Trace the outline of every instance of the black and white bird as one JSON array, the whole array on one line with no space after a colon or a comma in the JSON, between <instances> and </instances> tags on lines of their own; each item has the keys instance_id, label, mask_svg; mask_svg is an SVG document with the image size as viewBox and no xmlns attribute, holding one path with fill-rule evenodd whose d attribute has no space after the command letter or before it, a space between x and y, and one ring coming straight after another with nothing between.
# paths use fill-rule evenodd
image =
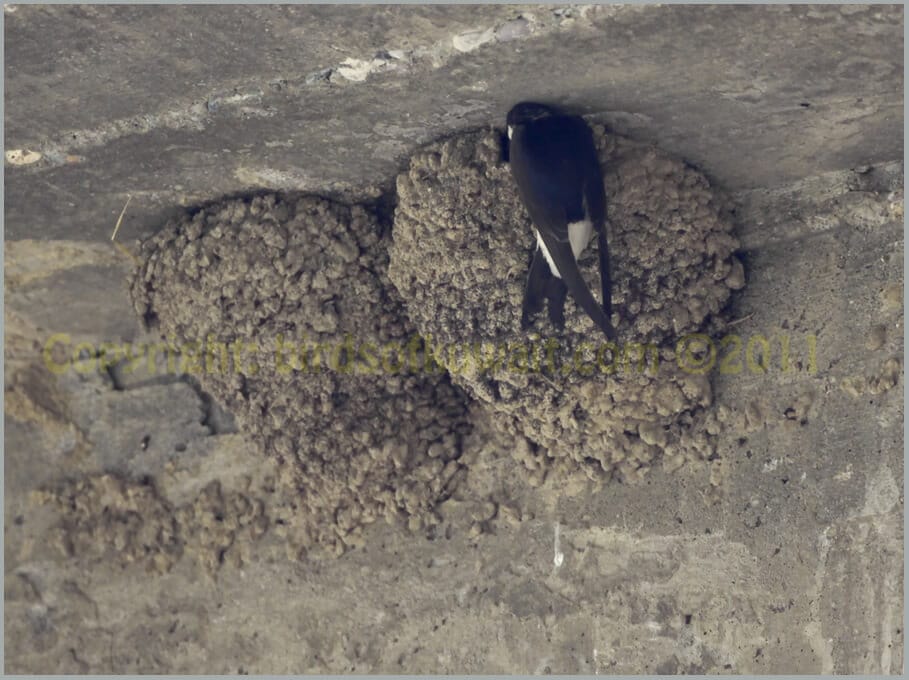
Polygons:
<instances>
[{"instance_id":1,"label":"black and white bird","mask_svg":"<svg viewBox=\"0 0 909 680\"><path fill-rule=\"evenodd\" d=\"M564 326L564 305L567 291L610 340L616 337L611 322L611 286L608 248L605 227L606 201L604 184L591 129L581 117L565 114L550 106L532 102L522 102L515 105L507 114L508 161L520 195L534 225L537 243L527 280L522 309L521 329L529 328L533 317L542 309L544 299L549 301L549 319L560 331ZM583 280L576 260L589 243L593 233L597 234L603 302L599 305Z\"/></svg>"}]
</instances>

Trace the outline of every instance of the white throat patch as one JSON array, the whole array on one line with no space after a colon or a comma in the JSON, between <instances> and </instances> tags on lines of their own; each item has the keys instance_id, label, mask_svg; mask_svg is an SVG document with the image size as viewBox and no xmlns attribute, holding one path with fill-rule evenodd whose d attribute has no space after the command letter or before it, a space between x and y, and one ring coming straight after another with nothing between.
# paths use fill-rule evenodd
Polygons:
<instances>
[{"instance_id":1,"label":"white throat patch","mask_svg":"<svg viewBox=\"0 0 909 680\"><path fill-rule=\"evenodd\" d=\"M513 132L513 126L508 125L510 126L507 126L507 135L509 140L513 139L512 138Z\"/></svg>"}]
</instances>

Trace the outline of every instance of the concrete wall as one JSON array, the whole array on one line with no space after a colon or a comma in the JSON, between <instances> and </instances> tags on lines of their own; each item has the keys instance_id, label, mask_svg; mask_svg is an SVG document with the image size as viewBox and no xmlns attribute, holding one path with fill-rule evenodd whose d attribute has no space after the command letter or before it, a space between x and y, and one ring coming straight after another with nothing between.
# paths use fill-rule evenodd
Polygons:
<instances>
[{"instance_id":1,"label":"concrete wall","mask_svg":"<svg viewBox=\"0 0 909 680\"><path fill-rule=\"evenodd\" d=\"M7 165L7 237L94 240L108 236L127 195L133 196L126 238L151 230L171 207L257 187L339 192L359 197L391 186L392 177L418 145L458 130L502 123L509 105L524 97L562 101L612 122L617 130L651 140L697 164L731 190L785 183L807 175L900 157L902 138L902 9L898 7L544 7L537 6L447 7L16 7L6 13L6 149L37 152L41 157L26 166Z\"/></svg>"}]
</instances>

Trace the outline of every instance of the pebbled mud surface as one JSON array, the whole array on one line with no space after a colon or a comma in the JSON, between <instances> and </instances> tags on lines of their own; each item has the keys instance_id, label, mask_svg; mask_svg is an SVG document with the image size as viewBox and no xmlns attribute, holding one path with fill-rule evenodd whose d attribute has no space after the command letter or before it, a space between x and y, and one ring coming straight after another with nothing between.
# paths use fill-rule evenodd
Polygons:
<instances>
[{"instance_id":1,"label":"pebbled mud surface","mask_svg":"<svg viewBox=\"0 0 909 680\"><path fill-rule=\"evenodd\" d=\"M432 508L449 494L457 481L462 437L469 429L464 398L442 373L427 376L413 371L402 358L413 333L387 277L387 253L376 216L361 207L351 208L315 197L289 198L267 195L211 205L172 222L141 248L143 264L130 285L137 312L168 339L197 356L196 368L201 385L236 415L241 429L281 463L281 481L299 490L299 512L293 520L300 555L321 547L336 555L361 541L363 527L380 518L406 522L411 529L427 529L438 523Z\"/></svg>"},{"instance_id":2,"label":"pebbled mud surface","mask_svg":"<svg viewBox=\"0 0 909 680\"><path fill-rule=\"evenodd\" d=\"M269 519L265 512L263 501L232 490L224 490L218 481L211 481L192 502L175 507L159 494L150 478L134 482L107 473L69 482L52 493L39 493L36 500L55 504L63 517L63 522L55 532L55 542L59 550L69 558L98 561L111 560L123 567L136 563L151 571L162 573L169 571L184 554L191 554L203 571L213 572L226 562L240 566L249 558L249 546L269 529Z\"/></svg>"},{"instance_id":3,"label":"pebbled mud surface","mask_svg":"<svg viewBox=\"0 0 909 680\"><path fill-rule=\"evenodd\" d=\"M744 287L744 269L733 253L738 245L722 200L699 171L650 147L610 134L597 126L595 135L605 171L613 284L613 320L619 334L618 343L605 343L593 323L568 300L565 332L556 336L542 313L537 318L537 335L529 338L519 330L520 305L533 242L530 220L518 199L507 164L502 162L501 136L493 131L462 135L424 148L398 178L390 276L404 298L409 316L434 347L436 359L450 371L454 381L489 409L500 428L519 439L514 454L538 477L554 466L569 471L581 467L591 478L635 479L660 460L674 469L689 459L708 459L713 453L717 419L708 413L713 398L700 351L706 348L690 334L714 333L725 325L721 312L732 291ZM599 291L594 240L580 261L591 290Z\"/></svg>"}]
</instances>

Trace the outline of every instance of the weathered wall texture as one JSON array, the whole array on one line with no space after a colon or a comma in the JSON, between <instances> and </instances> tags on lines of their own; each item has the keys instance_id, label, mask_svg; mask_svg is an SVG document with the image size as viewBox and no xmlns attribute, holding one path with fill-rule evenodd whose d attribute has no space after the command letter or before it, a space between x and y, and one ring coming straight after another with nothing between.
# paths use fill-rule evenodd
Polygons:
<instances>
[{"instance_id":1,"label":"weathered wall texture","mask_svg":"<svg viewBox=\"0 0 909 680\"><path fill-rule=\"evenodd\" d=\"M612 7L580 8L512 7L218 7L18 7L6 14L6 148L42 154L33 164L7 167L7 237L97 239L108 234L128 194L134 197L128 237L160 224L160 213L179 205L256 187L366 193L374 186L389 188L395 171L418 145L458 130L501 122L509 106L521 98L561 99L702 166L729 188L753 188L899 155L902 136L902 7Z\"/></svg>"},{"instance_id":2,"label":"weathered wall texture","mask_svg":"<svg viewBox=\"0 0 909 680\"><path fill-rule=\"evenodd\" d=\"M553 672L900 673L903 667L903 50L902 7L170 7L11 7L5 7L5 670L9 672ZM713 399L727 413L713 459L672 472L656 467L635 485L537 479L521 473L507 441L477 413L460 460L467 473L430 532L373 524L360 547L332 560L300 560L290 536L300 504L256 446L189 376L101 367L92 353L104 342L147 342L126 294L131 257L106 242L128 196L133 196L119 232L123 244L154 232L177 207L258 189L307 190L355 200L387 196L415 149L443 135L501 123L510 103L532 97L563 101L624 134L690 160L730 196L748 284L731 301L732 325L713 376ZM83 359L58 375L48 370L42 348L54 333L68 333L70 353L85 340ZM746 361L763 336L772 348L767 372Z\"/></svg>"}]
</instances>

